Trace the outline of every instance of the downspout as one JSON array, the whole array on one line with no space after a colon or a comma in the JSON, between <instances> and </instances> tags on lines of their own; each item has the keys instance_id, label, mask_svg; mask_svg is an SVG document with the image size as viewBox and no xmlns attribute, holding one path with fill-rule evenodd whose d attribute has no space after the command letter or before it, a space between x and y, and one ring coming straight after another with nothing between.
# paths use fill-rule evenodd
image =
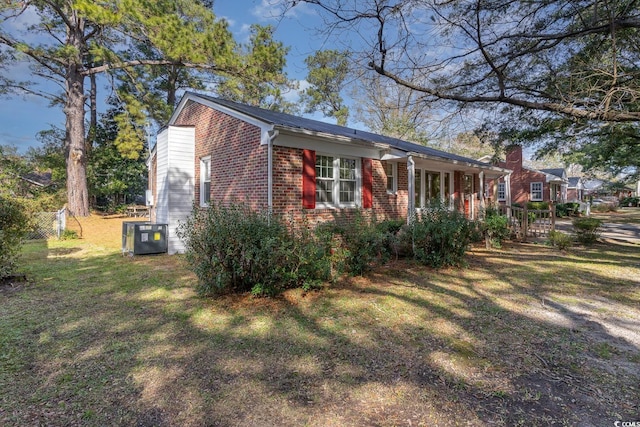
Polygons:
<instances>
[{"instance_id":1,"label":"downspout","mask_svg":"<svg viewBox=\"0 0 640 427\"><path fill-rule=\"evenodd\" d=\"M273 212L273 142L279 134L279 130L272 129L268 131L268 175L267 179L268 191L267 197L269 218Z\"/></svg>"},{"instance_id":2,"label":"downspout","mask_svg":"<svg viewBox=\"0 0 640 427\"><path fill-rule=\"evenodd\" d=\"M412 221L415 214L415 190L414 186L415 176L415 162L412 156L408 154L407 158L408 180L408 203L407 222L409 225Z\"/></svg>"}]
</instances>

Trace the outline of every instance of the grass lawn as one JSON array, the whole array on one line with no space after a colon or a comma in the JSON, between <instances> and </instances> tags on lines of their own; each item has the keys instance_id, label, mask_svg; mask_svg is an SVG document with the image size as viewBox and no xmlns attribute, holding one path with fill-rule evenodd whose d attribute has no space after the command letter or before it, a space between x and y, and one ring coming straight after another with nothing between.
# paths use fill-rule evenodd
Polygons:
<instances>
[{"instance_id":1,"label":"grass lawn","mask_svg":"<svg viewBox=\"0 0 640 427\"><path fill-rule=\"evenodd\" d=\"M471 249L467 268L434 271L405 261L394 262L364 277L348 278L319 292L290 291L275 299L257 299L247 295L202 300L194 292L195 276L186 269L181 256L121 256L121 220L92 217L82 221L82 239L27 243L20 262L29 282L0 286L0 426L105 426L112 425L157 426L311 425L332 426L534 425L611 426L616 421L640 420L640 251L637 245L602 243L561 252L541 244L507 244L500 250Z\"/></svg>"}]
</instances>

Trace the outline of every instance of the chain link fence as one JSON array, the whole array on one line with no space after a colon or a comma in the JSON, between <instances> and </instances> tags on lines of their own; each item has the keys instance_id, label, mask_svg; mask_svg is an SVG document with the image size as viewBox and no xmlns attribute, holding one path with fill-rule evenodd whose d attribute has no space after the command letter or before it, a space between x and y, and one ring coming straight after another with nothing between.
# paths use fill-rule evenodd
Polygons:
<instances>
[{"instance_id":1,"label":"chain link fence","mask_svg":"<svg viewBox=\"0 0 640 427\"><path fill-rule=\"evenodd\" d=\"M33 240L42 239L48 239L53 237L60 238L63 232L66 228L66 209L64 208L56 212L40 212L35 214L33 220L34 225L27 235L27 239Z\"/></svg>"}]
</instances>

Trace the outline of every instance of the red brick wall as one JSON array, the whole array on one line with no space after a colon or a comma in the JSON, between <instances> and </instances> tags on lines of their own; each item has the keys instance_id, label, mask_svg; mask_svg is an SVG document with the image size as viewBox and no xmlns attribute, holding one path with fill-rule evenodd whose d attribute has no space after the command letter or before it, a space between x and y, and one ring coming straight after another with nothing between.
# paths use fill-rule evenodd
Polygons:
<instances>
[{"instance_id":1,"label":"red brick wall","mask_svg":"<svg viewBox=\"0 0 640 427\"><path fill-rule=\"evenodd\" d=\"M253 208L267 208L267 146L260 146L260 128L218 111L197 103L189 103L176 120L175 125L195 125L195 201L199 204L200 161L202 157L211 156L211 201L219 203L241 202L247 203Z\"/></svg>"},{"instance_id":2,"label":"red brick wall","mask_svg":"<svg viewBox=\"0 0 640 427\"><path fill-rule=\"evenodd\" d=\"M373 160L373 211L379 219L406 219L407 215L408 197L408 173L407 164L401 162L397 163L397 191L394 195L387 192L386 182L385 161Z\"/></svg>"},{"instance_id":3,"label":"red brick wall","mask_svg":"<svg viewBox=\"0 0 640 427\"><path fill-rule=\"evenodd\" d=\"M533 182L543 182L543 201L550 201L550 184L546 182L546 174L528 169L522 167L523 157L521 146L513 146L508 149L506 156L506 162L499 162L499 166L505 168L513 170L510 180L511 184L511 202L523 205L530 201L530 184ZM490 194L493 200L497 200L497 195ZM505 182L502 178L499 182ZM491 188L494 183L490 183Z\"/></svg>"},{"instance_id":4,"label":"red brick wall","mask_svg":"<svg viewBox=\"0 0 640 427\"><path fill-rule=\"evenodd\" d=\"M288 219L307 222L311 225L332 220L350 220L357 209L302 209L302 149L274 146L273 151L273 209L276 214L283 215ZM396 194L388 194L386 188L386 174L384 170L384 162L374 159L372 163L373 177L373 208L360 210L366 215L378 221L386 219L405 219L407 212L407 173L406 164L398 163L398 190Z\"/></svg>"},{"instance_id":5,"label":"red brick wall","mask_svg":"<svg viewBox=\"0 0 640 427\"><path fill-rule=\"evenodd\" d=\"M199 201L200 158L211 155L211 200L219 203L246 202L255 209L267 209L268 176L267 163L268 147L260 144L260 128L197 103L189 103L176 120L175 125L195 125L195 200ZM306 221L311 224L332 220L343 220L352 218L357 209L302 209L302 149L290 148L274 145L273 150L273 209L275 214L298 221ZM378 221L386 219L406 219L408 200L408 173L406 163L397 163L397 193L387 194L386 184L385 161L372 159L373 184L372 189L373 208L361 210L366 215ZM459 206L463 173L456 170L454 174L454 194ZM480 189L476 181L476 190Z\"/></svg>"}]
</instances>

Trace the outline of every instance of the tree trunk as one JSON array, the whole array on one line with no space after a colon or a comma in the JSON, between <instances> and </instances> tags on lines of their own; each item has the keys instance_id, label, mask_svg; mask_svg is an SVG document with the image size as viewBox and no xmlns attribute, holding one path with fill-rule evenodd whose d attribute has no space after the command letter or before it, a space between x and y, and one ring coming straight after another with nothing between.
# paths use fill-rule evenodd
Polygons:
<instances>
[{"instance_id":1,"label":"tree trunk","mask_svg":"<svg viewBox=\"0 0 640 427\"><path fill-rule=\"evenodd\" d=\"M176 101L177 83L179 75L178 67L174 66L168 66L167 89L167 97L166 102L171 108L172 113L176 105Z\"/></svg>"},{"instance_id":2,"label":"tree trunk","mask_svg":"<svg viewBox=\"0 0 640 427\"><path fill-rule=\"evenodd\" d=\"M97 87L96 74L90 74L90 88L89 97L90 113L89 130L88 135L86 139L86 155L90 157L92 147L95 142L97 126Z\"/></svg>"},{"instance_id":3,"label":"tree trunk","mask_svg":"<svg viewBox=\"0 0 640 427\"><path fill-rule=\"evenodd\" d=\"M82 73L82 64L80 56L74 60L70 57L65 77L66 83L66 100L64 110L66 118L66 134L65 138L67 179L67 197L68 203L67 207L71 215L84 217L90 215L86 171L87 160L86 151L84 117L85 113L84 100L84 77ZM82 52L82 39L84 28L84 24L81 17L74 16L73 21L75 25L68 29L67 45L75 47L78 52Z\"/></svg>"}]
</instances>

